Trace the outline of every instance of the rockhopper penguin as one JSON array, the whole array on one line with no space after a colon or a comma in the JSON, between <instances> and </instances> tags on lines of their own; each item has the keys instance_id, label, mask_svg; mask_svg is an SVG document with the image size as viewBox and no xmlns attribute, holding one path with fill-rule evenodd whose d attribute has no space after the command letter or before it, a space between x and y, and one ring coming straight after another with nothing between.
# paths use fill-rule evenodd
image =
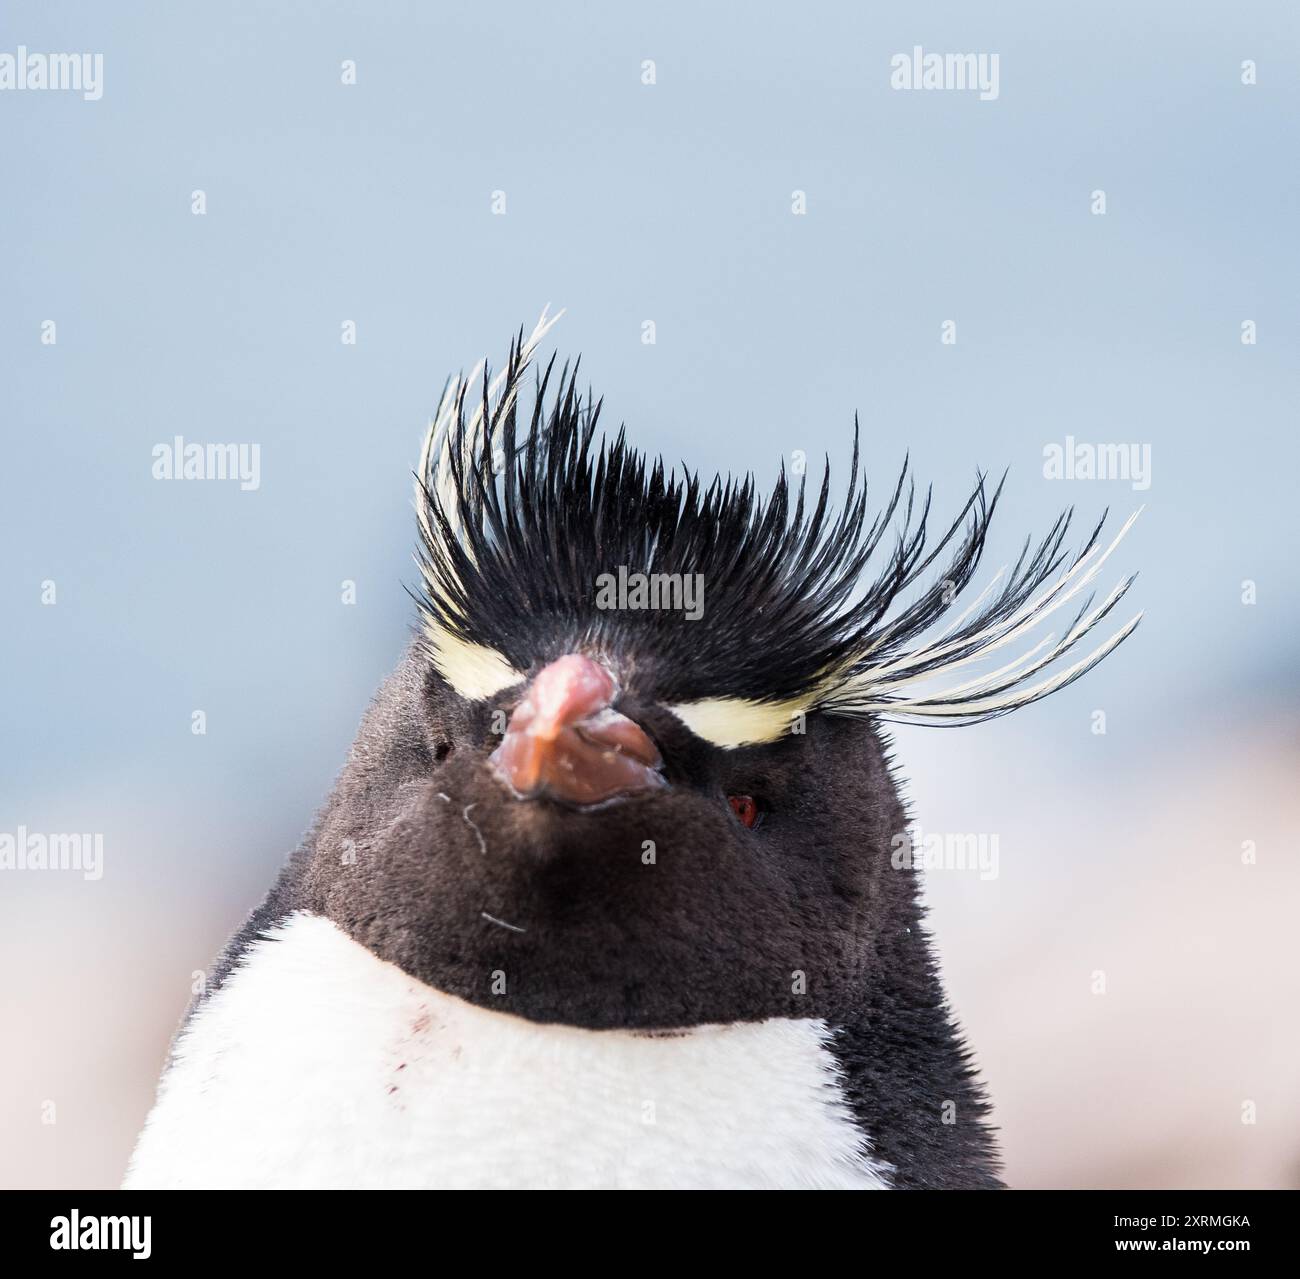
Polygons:
<instances>
[{"instance_id":1,"label":"rockhopper penguin","mask_svg":"<svg viewBox=\"0 0 1300 1279\"><path fill-rule=\"evenodd\" d=\"M1089 593L1112 549L1096 526L1075 554L1066 550L1069 513L968 602L998 494L981 479L955 519L935 533L904 472L872 518L855 450L843 506L833 514L828 474L812 496L780 479L765 499L750 480L701 483L596 432L599 409L551 359L523 406L525 370L551 322L545 316L494 380L478 371L449 383L420 461L417 489L422 577L419 635L369 710L332 796L264 902L233 940L181 1031L127 1175L131 1187L640 1187L931 1188L1000 1186L987 1104L944 998L910 861L895 854L907 825L884 723L971 724L1023 707L1080 677L1133 631L1137 617L1080 657L1079 643L1117 606L1131 577L1098 602ZM1069 622L1034 643L1049 615Z\"/></svg>"}]
</instances>

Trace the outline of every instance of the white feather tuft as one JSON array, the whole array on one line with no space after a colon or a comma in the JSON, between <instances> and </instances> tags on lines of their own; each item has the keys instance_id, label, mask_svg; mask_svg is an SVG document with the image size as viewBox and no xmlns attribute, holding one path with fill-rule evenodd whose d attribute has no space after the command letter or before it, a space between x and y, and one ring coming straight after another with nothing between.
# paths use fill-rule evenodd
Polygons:
<instances>
[{"instance_id":1,"label":"white feather tuft","mask_svg":"<svg viewBox=\"0 0 1300 1279\"><path fill-rule=\"evenodd\" d=\"M1027 681L1075 647L1122 599L1135 579L1131 576L1120 582L1100 605L1080 617L1060 641L1051 633L1026 652L993 671L950 687L937 687L935 682L1023 638L1094 583L1106 562L1144 508L1137 509L1104 551L1095 545L1077 558L1053 583L1008 616L998 619L976 635L946 639L985 599L1002 575L1002 570L967 610L931 641L883 663L871 664L865 654L844 678L834 681L817 705L830 713L882 715L897 721L966 723L999 715L1036 701L1064 686L1104 658L1136 628L1141 612L1082 660L1034 685ZM935 661L951 653L951 661Z\"/></svg>"},{"instance_id":2,"label":"white feather tuft","mask_svg":"<svg viewBox=\"0 0 1300 1279\"><path fill-rule=\"evenodd\" d=\"M481 381L486 362L480 359L467 377L453 376L445 384L437 412L426 430L416 474L415 503L424 553L416 559L428 589L452 615L459 612L444 583L456 580L456 571L440 529L434 528L430 496L436 502L452 533L472 559L472 555L461 536L461 512L452 451L459 450L457 462L463 476L474 466L486 447L490 452L496 432L513 405L521 378L541 341L565 312L550 315L547 303L530 335L521 343L512 378L504 366L477 400L467 423L463 419L464 407L475 385ZM438 670L463 697L479 701L522 679L501 654L453 635L426 613L426 635Z\"/></svg>"}]
</instances>

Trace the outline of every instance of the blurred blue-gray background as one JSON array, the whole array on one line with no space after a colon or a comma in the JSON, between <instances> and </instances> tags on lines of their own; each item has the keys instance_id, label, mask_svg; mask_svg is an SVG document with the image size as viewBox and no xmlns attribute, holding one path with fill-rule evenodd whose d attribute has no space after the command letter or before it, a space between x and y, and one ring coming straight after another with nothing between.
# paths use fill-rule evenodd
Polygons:
<instances>
[{"instance_id":1,"label":"blurred blue-gray background","mask_svg":"<svg viewBox=\"0 0 1300 1279\"><path fill-rule=\"evenodd\" d=\"M581 357L609 418L654 452L769 479L799 451L843 465L857 411L869 470L885 489L907 453L944 514L960 505L978 468L1010 472L989 569L1070 503L1086 518L1147 508L1114 560L1147 616L1136 636L1084 682L1019 716L960 732L900 730L898 749L923 828L999 836L999 877L936 871L928 887L950 990L988 1077L1014 1186L1300 1185L1297 999L1297 460L1300 39L1290 3L1098 3L1066 11L1028 3L610 5L8 3L0 11L0 51L102 52L103 94L0 89L0 417L7 461L0 515L1 831L102 832L103 879L40 871L0 873L1 1185L116 1184L194 978L261 894L329 788L364 705L404 645L412 618L410 468L446 375L504 347L548 302L567 311L547 344ZM154 480L151 450L174 438L259 445L261 486ZM999 95L891 89L890 57L913 50L998 54ZM1067 440L1149 447L1150 482L1045 478L1043 450Z\"/></svg>"}]
</instances>

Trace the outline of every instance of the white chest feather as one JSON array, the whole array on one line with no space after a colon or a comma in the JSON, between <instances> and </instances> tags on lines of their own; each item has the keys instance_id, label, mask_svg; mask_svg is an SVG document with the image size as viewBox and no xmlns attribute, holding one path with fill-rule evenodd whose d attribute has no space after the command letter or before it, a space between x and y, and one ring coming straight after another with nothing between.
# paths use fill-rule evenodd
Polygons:
<instances>
[{"instance_id":1,"label":"white chest feather","mask_svg":"<svg viewBox=\"0 0 1300 1279\"><path fill-rule=\"evenodd\" d=\"M262 941L191 1021L180 1041L128 1171L128 1187L479 1188L886 1188L889 1168L873 1162L840 1094L824 1022L807 1020L712 1026L664 1036L547 1026L473 1006L417 982L352 941L324 918L298 914Z\"/></svg>"}]
</instances>

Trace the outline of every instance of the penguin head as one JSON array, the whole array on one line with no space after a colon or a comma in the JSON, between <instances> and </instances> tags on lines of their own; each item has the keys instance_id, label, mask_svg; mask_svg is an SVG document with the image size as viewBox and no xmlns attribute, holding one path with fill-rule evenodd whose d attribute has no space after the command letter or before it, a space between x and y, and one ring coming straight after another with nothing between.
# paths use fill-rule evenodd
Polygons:
<instances>
[{"instance_id":1,"label":"penguin head","mask_svg":"<svg viewBox=\"0 0 1300 1279\"><path fill-rule=\"evenodd\" d=\"M906 824L884 730L889 720L962 725L1004 714L1062 687L1112 651L1138 619L1062 670L1061 660L1119 603L1128 581L1097 603L1088 591L1105 556L1098 525L1076 555L1065 551L1069 512L983 593L964 603L1000 493L980 478L963 508L936 533L905 469L872 516L855 446L844 501L832 504L829 465L815 494L781 476L765 495L752 481L669 473L625 442L598 435L600 409L554 361L537 377L528 412L521 405L522 381L546 323L513 344L503 373L450 382L418 468L421 633L368 715L348 766L317 830L307 879L314 906L369 949L431 986L501 1012L584 1027L656 1030L777 1017L851 1017L921 923L913 868L896 856ZM1007 664L1011 647L1058 608L1074 620Z\"/></svg>"}]
</instances>

